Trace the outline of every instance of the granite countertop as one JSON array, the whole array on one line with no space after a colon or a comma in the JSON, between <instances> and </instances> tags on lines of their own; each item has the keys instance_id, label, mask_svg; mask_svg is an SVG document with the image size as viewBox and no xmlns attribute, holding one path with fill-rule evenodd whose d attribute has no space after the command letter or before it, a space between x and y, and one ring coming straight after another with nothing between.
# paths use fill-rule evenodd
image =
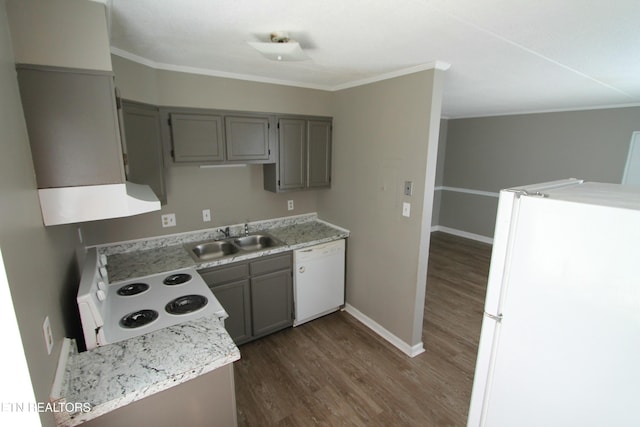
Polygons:
<instances>
[{"instance_id":1,"label":"granite countertop","mask_svg":"<svg viewBox=\"0 0 640 427\"><path fill-rule=\"evenodd\" d=\"M64 402L89 403L91 411L65 412L54 412L58 426L75 426L143 398L195 378L240 359L240 353L220 321L215 317L204 317L199 319L169 327L144 335L84 352L78 353L71 339L66 355L65 371L56 380L60 384L58 390L54 390L52 399L58 406L63 407Z\"/></svg>"},{"instance_id":2,"label":"granite countertop","mask_svg":"<svg viewBox=\"0 0 640 427\"><path fill-rule=\"evenodd\" d=\"M100 253L108 256L107 266L109 281L111 283L177 270L185 267L208 268L254 258L298 249L348 237L349 231L318 219L315 213L293 217L249 223L249 232L265 231L282 241L286 245L253 252L240 252L224 258L200 263L194 261L184 248L184 244L220 238L221 234L214 229L178 234L170 236L104 246L98 248ZM232 236L242 235L244 231L244 224L230 226Z\"/></svg>"},{"instance_id":3,"label":"granite countertop","mask_svg":"<svg viewBox=\"0 0 640 427\"><path fill-rule=\"evenodd\" d=\"M88 403L92 409L87 412L55 412L56 422L61 426L74 426L150 395L195 378L239 359L240 353L220 321L214 317L204 317L81 353L77 352L71 340L65 339L67 350L63 349L51 401L58 403L71 402ZM204 230L161 237L99 246L98 253L107 256L107 266L110 283L178 270L186 267L207 268L276 253L289 251L348 237L349 231L320 220L315 213L249 223L249 232L266 231L286 244L265 250L239 254L210 262L196 263L187 252L183 244L223 237L216 229ZM245 224L230 225L231 236L243 235Z\"/></svg>"}]
</instances>

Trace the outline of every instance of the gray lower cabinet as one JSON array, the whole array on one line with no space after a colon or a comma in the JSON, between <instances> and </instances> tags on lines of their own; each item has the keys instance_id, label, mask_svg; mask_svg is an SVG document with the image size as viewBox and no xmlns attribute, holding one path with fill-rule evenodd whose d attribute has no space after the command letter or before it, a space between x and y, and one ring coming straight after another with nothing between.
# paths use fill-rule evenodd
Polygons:
<instances>
[{"instance_id":1,"label":"gray lower cabinet","mask_svg":"<svg viewBox=\"0 0 640 427\"><path fill-rule=\"evenodd\" d=\"M264 183L265 190L277 192L318 188L326 188L331 186L331 144L332 120L328 118L278 117L278 161L274 164L268 164L263 167Z\"/></svg>"},{"instance_id":2,"label":"gray lower cabinet","mask_svg":"<svg viewBox=\"0 0 640 427\"><path fill-rule=\"evenodd\" d=\"M293 322L292 285L291 269L252 277L251 282L251 293L252 305L251 309L252 319L252 327L254 337L262 336L285 328L291 326Z\"/></svg>"},{"instance_id":3,"label":"gray lower cabinet","mask_svg":"<svg viewBox=\"0 0 640 427\"><path fill-rule=\"evenodd\" d=\"M123 144L126 155L125 167L128 180L135 183L149 185L163 205L166 204L167 197L165 188L164 167L162 152L162 146L159 109L155 106L131 101L123 100L121 104L123 136Z\"/></svg>"},{"instance_id":4,"label":"gray lower cabinet","mask_svg":"<svg viewBox=\"0 0 640 427\"><path fill-rule=\"evenodd\" d=\"M293 322L292 268L291 252L262 257L253 260L240 262L198 271L227 312L229 316L225 321L225 327L235 343L239 345L291 326Z\"/></svg>"},{"instance_id":5,"label":"gray lower cabinet","mask_svg":"<svg viewBox=\"0 0 640 427\"><path fill-rule=\"evenodd\" d=\"M227 331L236 344L238 344L249 341L252 337L251 318L251 311L250 282L248 278L212 287L215 296L225 309L229 315L225 322L225 327Z\"/></svg>"}]
</instances>

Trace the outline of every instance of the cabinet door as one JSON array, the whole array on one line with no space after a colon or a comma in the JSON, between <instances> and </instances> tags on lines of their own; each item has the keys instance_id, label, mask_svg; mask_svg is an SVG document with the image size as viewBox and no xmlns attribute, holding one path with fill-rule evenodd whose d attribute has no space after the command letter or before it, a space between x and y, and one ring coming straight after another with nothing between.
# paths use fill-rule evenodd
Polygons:
<instances>
[{"instance_id":1,"label":"cabinet door","mask_svg":"<svg viewBox=\"0 0 640 427\"><path fill-rule=\"evenodd\" d=\"M258 337L264 335L283 329L292 325L292 287L291 270L285 270L254 277L251 280L252 319L253 333L254 337Z\"/></svg>"},{"instance_id":2,"label":"cabinet door","mask_svg":"<svg viewBox=\"0 0 640 427\"><path fill-rule=\"evenodd\" d=\"M166 205L166 198L162 151L159 109L154 106L127 101L122 101L122 113L124 136L124 145L126 153L127 163L126 167L128 180L135 183L149 185L162 203Z\"/></svg>"},{"instance_id":3,"label":"cabinet door","mask_svg":"<svg viewBox=\"0 0 640 427\"><path fill-rule=\"evenodd\" d=\"M123 183L125 179L113 81L113 74L106 72L23 65L17 67L18 80L31 148L38 188L66 187Z\"/></svg>"},{"instance_id":4,"label":"cabinet door","mask_svg":"<svg viewBox=\"0 0 640 427\"><path fill-rule=\"evenodd\" d=\"M308 187L329 187L331 180L331 121L322 121L310 120L307 125L308 129Z\"/></svg>"},{"instance_id":5,"label":"cabinet door","mask_svg":"<svg viewBox=\"0 0 640 427\"><path fill-rule=\"evenodd\" d=\"M251 339L250 294L249 280L245 279L210 288L229 316L225 321L225 328L231 337L237 345L241 344Z\"/></svg>"},{"instance_id":6,"label":"cabinet door","mask_svg":"<svg viewBox=\"0 0 640 427\"><path fill-rule=\"evenodd\" d=\"M225 116L225 125L227 160L234 161L250 161L269 160L270 155L269 150L269 117L261 117Z\"/></svg>"},{"instance_id":7,"label":"cabinet door","mask_svg":"<svg viewBox=\"0 0 640 427\"><path fill-rule=\"evenodd\" d=\"M279 189L284 190L289 189L304 188L306 184L306 142L307 138L306 131L306 120L300 119L280 119L279 124Z\"/></svg>"},{"instance_id":8,"label":"cabinet door","mask_svg":"<svg viewBox=\"0 0 640 427\"><path fill-rule=\"evenodd\" d=\"M198 114L181 114L171 113L170 118L171 133L173 146L173 156L175 162L199 162L208 163L223 162L225 158L225 150L222 117L218 115Z\"/></svg>"}]
</instances>

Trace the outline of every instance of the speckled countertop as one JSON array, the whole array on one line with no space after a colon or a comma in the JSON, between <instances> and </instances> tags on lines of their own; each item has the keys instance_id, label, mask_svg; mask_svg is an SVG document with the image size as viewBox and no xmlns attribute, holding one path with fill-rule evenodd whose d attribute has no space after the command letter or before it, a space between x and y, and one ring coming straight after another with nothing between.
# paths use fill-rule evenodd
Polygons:
<instances>
[{"instance_id":1,"label":"speckled countertop","mask_svg":"<svg viewBox=\"0 0 640 427\"><path fill-rule=\"evenodd\" d=\"M292 217L249 223L249 232L265 231L282 241L286 245L253 252L240 252L225 258L198 263L191 258L184 246L184 244L224 237L214 229L179 234L156 238L102 246L98 247L99 253L108 256L107 269L110 283L167 272L186 267L207 268L277 253L289 251L348 237L349 231L317 219L317 214L307 214ZM242 235L244 231L244 224L230 226L232 236Z\"/></svg>"},{"instance_id":2,"label":"speckled countertop","mask_svg":"<svg viewBox=\"0 0 640 427\"><path fill-rule=\"evenodd\" d=\"M169 327L137 337L80 353L75 350L75 343L71 342L66 353L61 356L67 358L58 389L53 391L52 400L64 408L64 402L87 403L91 406L91 411L67 412L54 412L58 426L75 426L155 393L180 384L240 359L239 351L217 317L204 317L199 319Z\"/></svg>"},{"instance_id":3,"label":"speckled countertop","mask_svg":"<svg viewBox=\"0 0 640 427\"><path fill-rule=\"evenodd\" d=\"M190 380L239 359L240 353L218 318L205 317L123 341L80 353L75 350L75 343L68 344L68 349L61 354L60 366L65 370L59 370L52 394L52 402L87 402L92 408L87 412L55 412L56 420L59 426L74 426L150 395ZM110 283L176 270L186 267L206 268L297 249L348 237L349 231L320 220L315 213L264 221L249 223L249 232L266 231L286 244L266 250L239 254L210 262L196 263L187 252L183 244L223 237L214 229L121 243L98 246L99 254L107 256L107 265ZM232 236L244 234L244 224L230 225Z\"/></svg>"}]
</instances>

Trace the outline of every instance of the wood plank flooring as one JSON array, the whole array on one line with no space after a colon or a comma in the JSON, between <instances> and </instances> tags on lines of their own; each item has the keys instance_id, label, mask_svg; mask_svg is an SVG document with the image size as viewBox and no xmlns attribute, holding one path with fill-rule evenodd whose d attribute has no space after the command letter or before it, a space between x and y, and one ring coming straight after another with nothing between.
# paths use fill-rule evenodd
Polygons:
<instances>
[{"instance_id":1,"label":"wood plank flooring","mask_svg":"<svg viewBox=\"0 0 640 427\"><path fill-rule=\"evenodd\" d=\"M405 355L346 313L338 312L295 328L286 330L240 347L242 357L235 365L235 376L239 426L464 426L466 422L483 308L491 246L442 233L432 233L423 331L424 353L414 358Z\"/></svg>"}]
</instances>

